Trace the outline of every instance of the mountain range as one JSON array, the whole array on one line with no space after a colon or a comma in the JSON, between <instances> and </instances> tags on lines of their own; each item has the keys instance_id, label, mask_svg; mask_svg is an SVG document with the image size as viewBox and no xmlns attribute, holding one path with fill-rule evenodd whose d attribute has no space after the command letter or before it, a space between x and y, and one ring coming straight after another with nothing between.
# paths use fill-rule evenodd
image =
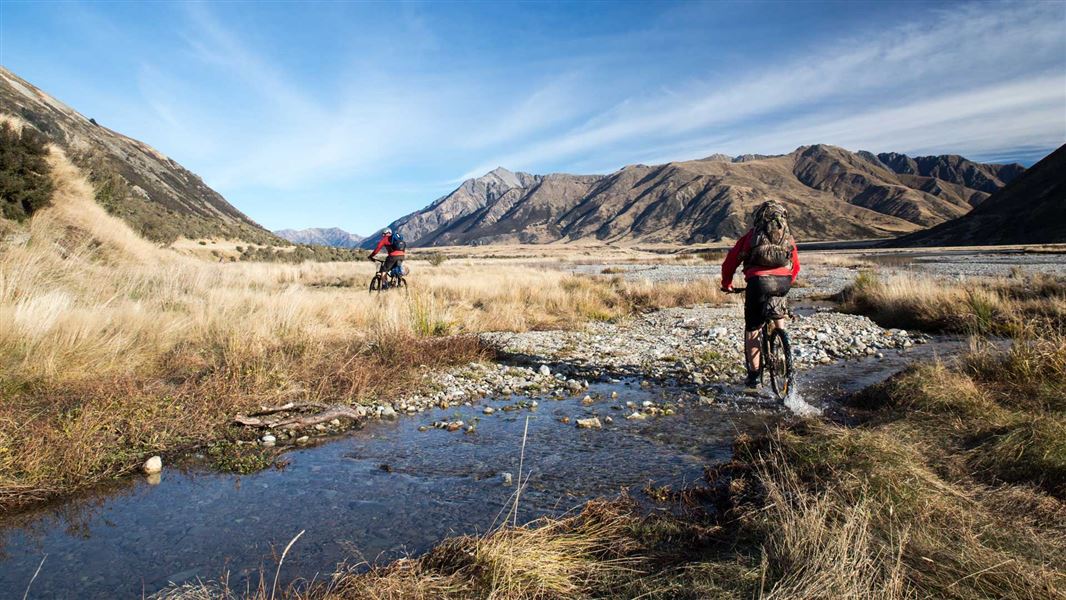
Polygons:
<instances>
[{"instance_id":1,"label":"mountain range","mask_svg":"<svg viewBox=\"0 0 1066 600\"><path fill-rule=\"evenodd\" d=\"M481 177L470 179L423 209L394 221L390 227L403 233L412 246L468 245L514 243L538 244L579 241L700 243L736 238L746 230L748 215L757 204L771 198L786 204L795 236L808 240L876 238L906 234L962 216L1024 172L1022 165L981 164L956 155L912 157L896 153L852 152L838 147L821 144L801 147L785 155L711 156L703 159L652 166L630 165L608 175L530 174L498 168Z\"/></svg>"},{"instance_id":2,"label":"mountain range","mask_svg":"<svg viewBox=\"0 0 1066 600\"><path fill-rule=\"evenodd\" d=\"M210 188L196 175L149 145L116 132L81 114L0 66L0 113L10 115L43 134L47 141L60 146L77 166L87 173L96 190L96 199L112 213L121 217L143 236L156 242L169 243L180 237L195 238L215 237L278 245L288 244L260 226L226 201L221 194Z\"/></svg>"},{"instance_id":3,"label":"mountain range","mask_svg":"<svg viewBox=\"0 0 1066 600\"><path fill-rule=\"evenodd\" d=\"M350 233L339 228L308 228L299 230L285 229L274 231L274 234L293 243L309 245L317 245L344 248L357 248L364 241L363 237Z\"/></svg>"},{"instance_id":4,"label":"mountain range","mask_svg":"<svg viewBox=\"0 0 1066 600\"><path fill-rule=\"evenodd\" d=\"M990 245L1009 244L1066 243L1066 145L1063 145L986 200L968 214L935 227L893 241L893 245L917 246Z\"/></svg>"}]
</instances>

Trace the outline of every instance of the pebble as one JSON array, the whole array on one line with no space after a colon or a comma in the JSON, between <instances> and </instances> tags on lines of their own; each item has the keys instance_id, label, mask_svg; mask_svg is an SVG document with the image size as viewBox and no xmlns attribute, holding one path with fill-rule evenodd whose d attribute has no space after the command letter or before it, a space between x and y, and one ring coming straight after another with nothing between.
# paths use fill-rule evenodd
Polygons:
<instances>
[{"instance_id":1,"label":"pebble","mask_svg":"<svg viewBox=\"0 0 1066 600\"><path fill-rule=\"evenodd\" d=\"M162 470L163 465L161 457L157 455L151 457L144 463L143 468L144 472L148 475L159 474Z\"/></svg>"},{"instance_id":2,"label":"pebble","mask_svg":"<svg viewBox=\"0 0 1066 600\"><path fill-rule=\"evenodd\" d=\"M645 420L646 416L642 413L638 412L634 412L626 417L627 420Z\"/></svg>"},{"instance_id":3,"label":"pebble","mask_svg":"<svg viewBox=\"0 0 1066 600\"><path fill-rule=\"evenodd\" d=\"M577 419L576 424L577 428L584 429L601 429L602 425L600 421L596 416L591 418L581 419Z\"/></svg>"},{"instance_id":4,"label":"pebble","mask_svg":"<svg viewBox=\"0 0 1066 600\"><path fill-rule=\"evenodd\" d=\"M261 440L264 446L271 446L275 445L276 441L276 437L271 434L267 434L262 436Z\"/></svg>"},{"instance_id":5,"label":"pebble","mask_svg":"<svg viewBox=\"0 0 1066 600\"><path fill-rule=\"evenodd\" d=\"M504 472L500 474L501 481L503 485L508 486L513 485L513 475L509 472Z\"/></svg>"},{"instance_id":6,"label":"pebble","mask_svg":"<svg viewBox=\"0 0 1066 600\"><path fill-rule=\"evenodd\" d=\"M490 415L494 413L495 409L491 406L487 406L483 408L482 412L486 415Z\"/></svg>"}]
</instances>

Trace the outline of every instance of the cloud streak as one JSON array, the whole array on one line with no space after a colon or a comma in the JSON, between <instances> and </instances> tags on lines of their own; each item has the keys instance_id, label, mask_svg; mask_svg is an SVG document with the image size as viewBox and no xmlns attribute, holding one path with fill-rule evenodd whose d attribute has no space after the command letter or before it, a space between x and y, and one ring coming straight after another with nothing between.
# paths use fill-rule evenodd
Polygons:
<instances>
[{"instance_id":1,"label":"cloud streak","mask_svg":"<svg viewBox=\"0 0 1066 600\"><path fill-rule=\"evenodd\" d=\"M45 59L57 65L71 65L91 54L94 68L54 70L65 101L88 107L115 128L148 141L198 173L250 215L271 226L339 225L366 232L447 192L458 182L501 166L529 171L610 172L626 164L691 159L715 153L780 153L815 141L877 151L952 152L976 157L1032 156L1066 141L1066 6L1060 3L953 3L936 10L924 4L880 4L853 11L848 5L732 3L618 4L590 10L581 4L543 6L474 4L444 9L432 4L268 4L251 11L233 4L192 4L78 8L100 24L86 33L77 20L62 17L45 32L53 45ZM31 56L37 36L25 35L23 54Z\"/></svg>"},{"instance_id":2,"label":"cloud streak","mask_svg":"<svg viewBox=\"0 0 1066 600\"><path fill-rule=\"evenodd\" d=\"M1013 12L990 14L973 7L961 7L924 27L906 25L874 35L860 35L740 80L692 85L690 90L640 100L628 99L584 125L522 149L481 162L465 174L473 177L498 163L526 169L580 155L603 153L614 156L642 156L644 147L657 145L688 146L684 156L657 156L658 161L703 156L716 152L759 153L782 151L805 143L824 142L881 149L907 150L937 148L962 152L991 151L999 139L1000 148L1027 143L1054 147L1066 140L1066 89L1063 57L1066 53L1062 20L1054 18L1057 5L1026 5ZM1015 67L1042 66L1051 74L1033 78Z\"/></svg>"}]
</instances>

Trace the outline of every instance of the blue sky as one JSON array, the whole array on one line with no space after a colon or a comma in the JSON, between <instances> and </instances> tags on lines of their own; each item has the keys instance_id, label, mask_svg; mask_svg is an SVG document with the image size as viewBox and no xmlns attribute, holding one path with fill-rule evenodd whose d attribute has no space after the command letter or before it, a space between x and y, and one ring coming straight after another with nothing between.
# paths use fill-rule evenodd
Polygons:
<instances>
[{"instance_id":1,"label":"blue sky","mask_svg":"<svg viewBox=\"0 0 1066 600\"><path fill-rule=\"evenodd\" d=\"M148 143L200 175L241 210L268 228L338 226L364 235L452 190L461 180L501 166L533 172L607 173L625 165L697 158L714 153L783 153L805 143L832 143L854 150L960 154L982 160L1032 162L1066 141L1066 3L773 2L723 3L458 3L254 3L16 2L2 1L0 63L100 123Z\"/></svg>"}]
</instances>

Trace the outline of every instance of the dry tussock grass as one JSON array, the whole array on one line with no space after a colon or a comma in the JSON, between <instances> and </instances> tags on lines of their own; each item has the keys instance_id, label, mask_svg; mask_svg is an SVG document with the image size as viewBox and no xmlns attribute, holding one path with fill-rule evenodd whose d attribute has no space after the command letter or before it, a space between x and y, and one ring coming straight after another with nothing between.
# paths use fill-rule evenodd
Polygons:
<instances>
[{"instance_id":1,"label":"dry tussock grass","mask_svg":"<svg viewBox=\"0 0 1066 600\"><path fill-rule=\"evenodd\" d=\"M1061 331L1066 325L1066 280L1046 275L1017 273L1009 277L952 282L914 274L895 274L882 279L870 272L863 272L839 296L845 310L866 314L884 326L910 328L938 331L1018 336L1034 328Z\"/></svg>"}]
</instances>

